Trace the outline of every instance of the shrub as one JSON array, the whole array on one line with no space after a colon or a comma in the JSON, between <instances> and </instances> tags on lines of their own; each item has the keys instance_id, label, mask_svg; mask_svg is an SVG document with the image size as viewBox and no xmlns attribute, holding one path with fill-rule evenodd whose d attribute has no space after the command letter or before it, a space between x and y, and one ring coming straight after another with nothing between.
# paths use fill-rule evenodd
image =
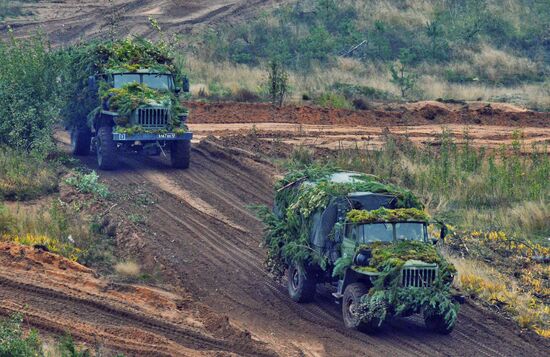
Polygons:
<instances>
[{"instance_id":1,"label":"shrub","mask_svg":"<svg viewBox=\"0 0 550 357\"><path fill-rule=\"evenodd\" d=\"M353 107L351 103L342 95L334 93L325 93L318 97L315 101L315 103L323 107L338 109L352 109Z\"/></svg>"},{"instance_id":2,"label":"shrub","mask_svg":"<svg viewBox=\"0 0 550 357\"><path fill-rule=\"evenodd\" d=\"M35 153L44 156L55 147L52 138L52 127L59 117L62 104L62 85L58 79L63 69L63 64L59 56L48 47L45 39L39 36L34 36L28 39L20 40L10 36L7 40L0 42L0 98L0 145L7 145L14 149Z\"/></svg>"},{"instance_id":3,"label":"shrub","mask_svg":"<svg viewBox=\"0 0 550 357\"><path fill-rule=\"evenodd\" d=\"M86 217L79 212L82 203L76 202L70 205L59 201L53 201L50 206L46 206L36 209L20 208L12 212L6 209L0 209L0 240L12 241L31 246L37 244L44 245L53 252L64 256L69 259L76 260L80 263L97 270L101 273L111 273L114 260L114 234L113 227L107 219L96 217Z\"/></svg>"},{"instance_id":4,"label":"shrub","mask_svg":"<svg viewBox=\"0 0 550 357\"><path fill-rule=\"evenodd\" d=\"M26 234L21 236L17 235L16 236L4 235L1 240L6 240L18 244L29 246L37 246L37 245L46 247L50 252L63 256L72 261L77 261L80 253L79 249L74 247L73 243L63 243L56 239L43 235Z\"/></svg>"},{"instance_id":5,"label":"shrub","mask_svg":"<svg viewBox=\"0 0 550 357\"><path fill-rule=\"evenodd\" d=\"M136 263L132 261L127 261L123 262L120 262L115 265L115 269L116 273L125 278L136 278L140 275L141 271L140 266Z\"/></svg>"},{"instance_id":6,"label":"shrub","mask_svg":"<svg viewBox=\"0 0 550 357\"><path fill-rule=\"evenodd\" d=\"M0 356L27 357L33 357L43 355L42 343L36 330L32 330L27 334L25 334L22 327L23 319L22 315L16 314L7 319L0 319Z\"/></svg>"},{"instance_id":7,"label":"shrub","mask_svg":"<svg viewBox=\"0 0 550 357\"><path fill-rule=\"evenodd\" d=\"M247 102L252 103L261 101L261 96L256 93L248 89L244 88L239 88L233 95L233 100L237 101L238 102Z\"/></svg>"},{"instance_id":8,"label":"shrub","mask_svg":"<svg viewBox=\"0 0 550 357\"><path fill-rule=\"evenodd\" d=\"M358 110L365 110L369 109L369 105L367 101L361 98L355 98L357 99L353 99L353 107Z\"/></svg>"},{"instance_id":9,"label":"shrub","mask_svg":"<svg viewBox=\"0 0 550 357\"><path fill-rule=\"evenodd\" d=\"M88 193L92 194L97 197L106 198L110 195L108 187L104 184L99 182L99 177L95 171L88 174L84 174L78 173L74 176L69 177L64 181L69 185L75 187L79 192L84 193Z\"/></svg>"},{"instance_id":10,"label":"shrub","mask_svg":"<svg viewBox=\"0 0 550 357\"><path fill-rule=\"evenodd\" d=\"M0 146L0 199L17 200L26 200L35 198L48 193L54 192L57 188L57 176L55 165L50 163L46 163L36 155L31 155L26 152L7 148Z\"/></svg>"}]
</instances>

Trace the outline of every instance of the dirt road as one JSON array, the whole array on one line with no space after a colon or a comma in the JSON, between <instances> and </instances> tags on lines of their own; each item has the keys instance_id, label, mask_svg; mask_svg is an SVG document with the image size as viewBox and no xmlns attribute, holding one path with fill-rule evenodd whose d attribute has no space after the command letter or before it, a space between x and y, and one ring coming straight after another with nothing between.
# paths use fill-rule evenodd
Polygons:
<instances>
[{"instance_id":1,"label":"dirt road","mask_svg":"<svg viewBox=\"0 0 550 357\"><path fill-rule=\"evenodd\" d=\"M67 0L65 1L50 1L28 2L22 6L23 12L31 15L13 19L9 19L4 23L0 24L0 32L4 32L6 26L11 26L16 36L26 36L39 29L48 35L53 44L65 44L75 42L82 38L90 39L108 35L111 30L123 36L127 34L142 35L156 38L157 34L149 24L149 17L155 18L161 25L164 31L172 33L187 33L201 26L223 21L238 21L243 17L250 16L266 5L273 4L273 1L261 0L200 0L196 1L168 0L153 1L152 0Z\"/></svg>"},{"instance_id":2,"label":"dirt road","mask_svg":"<svg viewBox=\"0 0 550 357\"><path fill-rule=\"evenodd\" d=\"M48 333L59 335L70 333L78 342L85 342L93 348L100 346L108 351L124 352L127 356L194 356L225 355L274 356L272 352L262 344L251 340L245 333L234 329L204 307L200 309L182 292L175 294L154 288L125 284L118 284L96 277L94 271L55 255L31 248L0 242L0 315L24 314L25 323Z\"/></svg>"},{"instance_id":3,"label":"dirt road","mask_svg":"<svg viewBox=\"0 0 550 357\"><path fill-rule=\"evenodd\" d=\"M438 145L441 141L441 135L444 131L452 136L458 143L463 142L468 137L471 145L478 147L497 148L504 144L509 145L516 139L521 138L522 150L526 152L546 150L550 153L550 114L546 112L534 112L506 104L493 104L475 102L460 104L449 104L432 101L414 103L394 104L380 104L368 110L357 111L290 105L279 108L273 108L267 104L221 103L186 103L191 110L190 125L197 141L211 135L218 137L237 134L252 134L267 142L274 141L292 144L334 149L353 147L357 146L361 147L378 148L384 141L384 136L388 133L406 137L417 144Z\"/></svg>"},{"instance_id":4,"label":"dirt road","mask_svg":"<svg viewBox=\"0 0 550 357\"><path fill-rule=\"evenodd\" d=\"M450 336L441 336L428 332L418 318L397 320L375 337L344 329L341 320L339 306L334 304L327 291L320 290L315 303L303 305L293 303L287 296L285 288L267 275L263 267L264 250L260 246L262 226L247 207L252 204L269 204L272 196L271 185L275 172L268 163L252 159L255 154L243 152L236 148L227 148L207 141L195 146L192 155L192 168L185 171L170 170L164 160L124 158L118 171L101 174L114 190L130 191L136 188L147 191L156 203L150 209L138 242L126 241L127 249L139 244L142 259L152 261L151 257L173 275L194 299L206 304L216 311L228 315L234 324L251 332L253 336L267 343L283 356L435 356L450 355L473 356L490 356L545 355L549 344L529 334L521 335L513 323L468 305L462 307L457 327ZM95 168L93 158L85 160L91 168ZM131 201L126 206L125 210L131 209Z\"/></svg>"}]
</instances>

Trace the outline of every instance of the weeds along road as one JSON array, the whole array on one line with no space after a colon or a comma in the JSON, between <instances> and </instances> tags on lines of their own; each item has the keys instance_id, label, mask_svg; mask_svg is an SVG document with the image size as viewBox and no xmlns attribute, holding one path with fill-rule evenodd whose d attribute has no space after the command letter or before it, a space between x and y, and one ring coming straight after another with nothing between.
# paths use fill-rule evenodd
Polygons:
<instances>
[{"instance_id":1,"label":"weeds along road","mask_svg":"<svg viewBox=\"0 0 550 357\"><path fill-rule=\"evenodd\" d=\"M344 329L341 319L340 307L333 303L328 292L319 291L315 303L300 305L291 301L284 286L274 281L265 271L263 265L265 251L261 248L262 226L247 207L252 204L270 204L275 170L270 164L239 148L227 148L206 140L193 147L191 168L184 171L173 170L160 158L123 157L118 171L99 173L114 191L128 191L135 187L146 190L155 203L151 208L140 236L141 259L160 262L175 278L174 284L183 286L197 300L228 316L234 324L251 332L253 336L265 342L284 356L438 356L449 355L472 356L546 356L548 343L530 336L520 336L514 324L470 305L463 305L455 331L448 337L427 332L419 318L401 319L386 327L376 337ZM92 156L83 160L92 169L97 169Z\"/></svg>"}]
</instances>

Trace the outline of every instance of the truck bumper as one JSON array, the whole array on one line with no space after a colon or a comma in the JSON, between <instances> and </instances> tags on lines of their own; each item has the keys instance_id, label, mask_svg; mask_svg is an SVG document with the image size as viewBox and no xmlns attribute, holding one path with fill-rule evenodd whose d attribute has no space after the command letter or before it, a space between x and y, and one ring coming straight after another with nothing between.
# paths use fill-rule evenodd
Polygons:
<instances>
[{"instance_id":1,"label":"truck bumper","mask_svg":"<svg viewBox=\"0 0 550 357\"><path fill-rule=\"evenodd\" d=\"M186 133L178 135L174 133L158 134L136 134L130 135L117 133L113 133L113 140L120 142L143 141L190 141L193 137L193 133L187 131Z\"/></svg>"}]
</instances>

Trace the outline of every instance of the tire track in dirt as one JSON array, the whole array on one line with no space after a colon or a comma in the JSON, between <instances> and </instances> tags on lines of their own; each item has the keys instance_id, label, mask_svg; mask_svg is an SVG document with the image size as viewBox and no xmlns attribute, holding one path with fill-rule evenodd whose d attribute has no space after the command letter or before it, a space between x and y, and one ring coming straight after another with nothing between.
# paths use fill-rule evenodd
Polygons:
<instances>
[{"instance_id":1,"label":"tire track in dirt","mask_svg":"<svg viewBox=\"0 0 550 357\"><path fill-rule=\"evenodd\" d=\"M226 154L208 150L209 145L199 145L193 152L191 169L183 172L169 170L160 159L124 159L121 172L104 174L105 178L113 182L115 186L131 182L147 187L158 202L150 224L150 229L166 237L149 243L149 249L157 249L159 244L175 241L163 250L172 252L171 267L186 279L180 282L193 293L196 298L227 314L238 324L252 331L263 339L270 337L283 346L283 354L294 355L301 339L311 346L323 346L320 355L361 355L451 355L461 351L463 355L514 355L521 351L529 350L530 355L543 355L535 346L529 346L514 334L507 333L514 343L503 344L499 338L485 333L482 340L468 330L477 318L484 318L481 313L468 307L461 313L457 328L451 336L434 335L424 329L421 323L412 319L399 320L376 336L369 336L346 330L340 321L339 308L333 304L328 296L321 296L316 304L298 305L289 300L283 287L273 282L262 266L263 251L259 246L262 226L251 214L241 214L249 203L266 203L270 201L273 170L264 164L260 165L247 158L232 158L227 160ZM235 229L219 220L214 220L190 202L184 202L175 195L164 192L163 187L149 180L151 171L164 176L174 185L179 186L214 207L235 223L247 228L245 232ZM180 264L177 260L192 258L193 264Z\"/></svg>"},{"instance_id":2,"label":"tire track in dirt","mask_svg":"<svg viewBox=\"0 0 550 357\"><path fill-rule=\"evenodd\" d=\"M166 352L173 355L175 346L179 345L192 350L208 350L234 352L238 352L244 355L258 355L258 350L251 354L250 351L240 349L227 342L218 340L204 335L197 331L181 326L176 326L163 321L157 320L143 314L104 303L96 299L89 299L66 291L62 293L56 290L28 283L19 279L10 279L0 275L0 296L1 300L19 301L22 305L36 306L47 305L49 310L57 311L62 315L69 314L79 317L85 321L93 321L96 325L119 326L126 326L148 332L158 340L172 346L172 351ZM45 320L41 314L34 318ZM123 341L129 345L136 344L130 341Z\"/></svg>"}]
</instances>

